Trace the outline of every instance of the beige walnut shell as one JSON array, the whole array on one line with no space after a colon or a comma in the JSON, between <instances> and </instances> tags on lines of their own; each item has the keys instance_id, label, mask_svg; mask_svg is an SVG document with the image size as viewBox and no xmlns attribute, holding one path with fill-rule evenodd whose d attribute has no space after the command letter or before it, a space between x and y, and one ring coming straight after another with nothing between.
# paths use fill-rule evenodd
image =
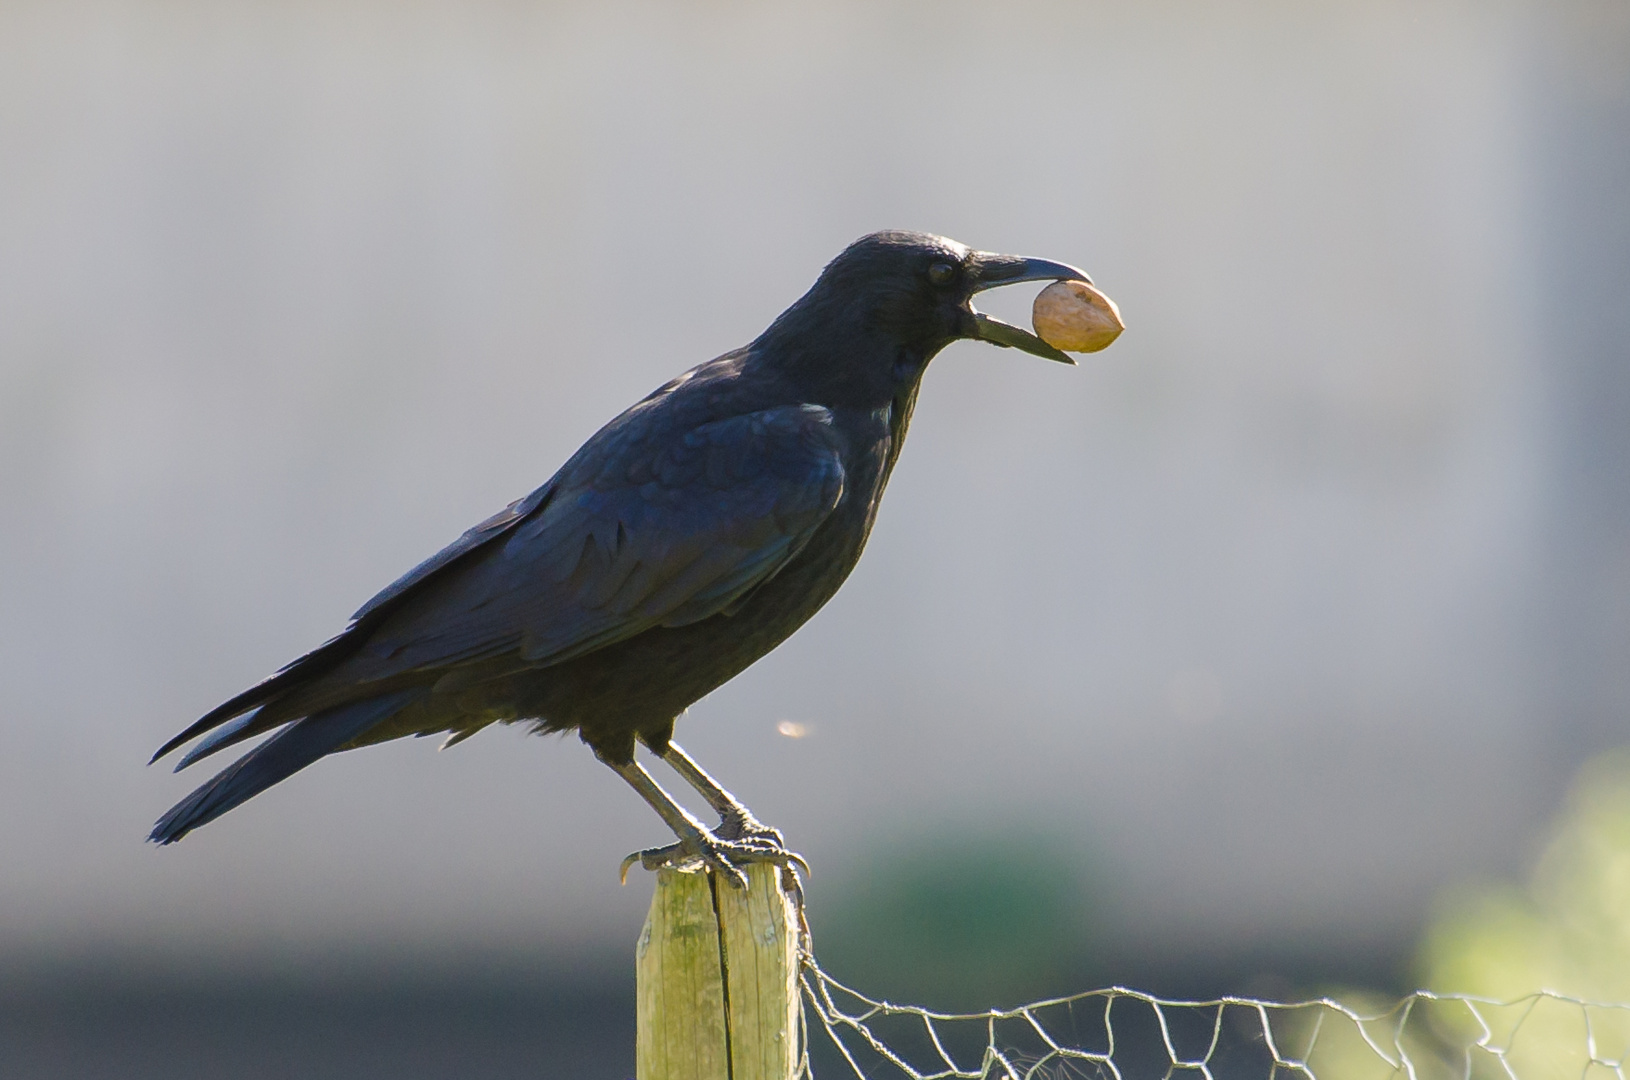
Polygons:
<instances>
[{"instance_id":1,"label":"beige walnut shell","mask_svg":"<svg viewBox=\"0 0 1630 1080\"><path fill-rule=\"evenodd\" d=\"M1114 341L1125 328L1115 303L1091 285L1074 280L1054 282L1037 295L1033 304L1032 321L1036 334L1049 345L1062 350L1087 353L1102 350Z\"/></svg>"}]
</instances>

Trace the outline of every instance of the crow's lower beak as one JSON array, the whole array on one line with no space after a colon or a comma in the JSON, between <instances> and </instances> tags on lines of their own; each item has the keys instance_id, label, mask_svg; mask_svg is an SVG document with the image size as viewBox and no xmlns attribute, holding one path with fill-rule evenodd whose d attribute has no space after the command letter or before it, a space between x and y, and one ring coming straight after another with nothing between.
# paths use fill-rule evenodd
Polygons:
<instances>
[{"instance_id":1,"label":"crow's lower beak","mask_svg":"<svg viewBox=\"0 0 1630 1080\"><path fill-rule=\"evenodd\" d=\"M979 252L973 263L973 293L1004 285L1043 280L1075 280L1092 284L1091 278L1077 267L1048 260ZM1038 356L1074 366L1076 362L1072 357L1048 344L1032 333L973 309L970 304L969 311L973 321L969 336L1003 347L1014 347Z\"/></svg>"}]
</instances>

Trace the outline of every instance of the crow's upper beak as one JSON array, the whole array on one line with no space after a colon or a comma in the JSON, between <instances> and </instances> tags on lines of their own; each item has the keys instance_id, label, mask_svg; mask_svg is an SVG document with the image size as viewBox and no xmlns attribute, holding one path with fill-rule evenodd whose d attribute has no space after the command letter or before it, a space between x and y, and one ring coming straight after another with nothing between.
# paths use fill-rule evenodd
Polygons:
<instances>
[{"instance_id":1,"label":"crow's upper beak","mask_svg":"<svg viewBox=\"0 0 1630 1080\"><path fill-rule=\"evenodd\" d=\"M997 286L1040 280L1075 280L1092 284L1091 278L1079 269L1069 265L1048 260L978 252L972 261L973 294ZM1015 347L1038 356L1074 366L1076 362L1072 357L1048 344L1032 333L973 309L970 304L969 313L972 317L971 337L1005 347Z\"/></svg>"}]
</instances>

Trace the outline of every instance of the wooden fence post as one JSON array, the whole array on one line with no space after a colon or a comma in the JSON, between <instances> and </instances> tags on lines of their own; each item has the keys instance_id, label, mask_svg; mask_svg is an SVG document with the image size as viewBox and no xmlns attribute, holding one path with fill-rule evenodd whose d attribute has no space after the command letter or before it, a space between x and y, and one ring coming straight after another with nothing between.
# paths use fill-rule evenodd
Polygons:
<instances>
[{"instance_id":1,"label":"wooden fence post","mask_svg":"<svg viewBox=\"0 0 1630 1080\"><path fill-rule=\"evenodd\" d=\"M703 871L660 870L648 917L637 944L637 1080L791 1080L798 1066L798 959L796 917L779 884L779 868L756 863L746 868L750 886L745 893Z\"/></svg>"}]
</instances>

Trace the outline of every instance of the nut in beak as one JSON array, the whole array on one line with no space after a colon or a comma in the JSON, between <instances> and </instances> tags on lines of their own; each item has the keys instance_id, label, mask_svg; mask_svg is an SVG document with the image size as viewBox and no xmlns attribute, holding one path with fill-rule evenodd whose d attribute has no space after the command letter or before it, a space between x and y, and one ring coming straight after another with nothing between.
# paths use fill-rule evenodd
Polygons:
<instances>
[{"instance_id":1,"label":"nut in beak","mask_svg":"<svg viewBox=\"0 0 1630 1080\"><path fill-rule=\"evenodd\" d=\"M1039 293L1033 303L1032 322L1036 333L1042 340L1058 349L1086 353L1100 351L1113 342L1125 328L1115 303L1093 286L1077 280L1061 280L1053 283Z\"/></svg>"}]
</instances>

